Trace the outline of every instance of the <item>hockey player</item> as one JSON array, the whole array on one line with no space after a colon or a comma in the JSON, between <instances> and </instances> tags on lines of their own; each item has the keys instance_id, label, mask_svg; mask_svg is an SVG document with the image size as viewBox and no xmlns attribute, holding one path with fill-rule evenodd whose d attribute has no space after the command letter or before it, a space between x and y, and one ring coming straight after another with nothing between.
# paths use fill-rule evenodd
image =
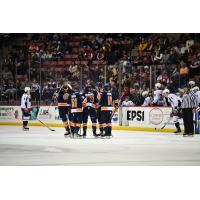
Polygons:
<instances>
[{"instance_id":1,"label":"hockey player","mask_svg":"<svg viewBox=\"0 0 200 200\"><path fill-rule=\"evenodd\" d=\"M58 102L59 117L61 118L61 119L65 128L66 132L64 135L65 136L69 136L70 134L70 124L68 123L68 119L70 122L70 105L67 104L67 100L69 96L72 92L72 88L71 85L66 82L64 82L62 86L59 88L57 90L54 94L55 97L56 95Z\"/></svg>"},{"instance_id":2,"label":"hockey player","mask_svg":"<svg viewBox=\"0 0 200 200\"><path fill-rule=\"evenodd\" d=\"M22 113L23 125L23 129L24 131L28 131L30 129L26 126L28 126L28 120L29 120L31 116L30 111L31 113L31 102L30 87L25 87L24 92L24 93L21 98L21 107Z\"/></svg>"},{"instance_id":3,"label":"hockey player","mask_svg":"<svg viewBox=\"0 0 200 200\"><path fill-rule=\"evenodd\" d=\"M111 123L113 110L113 104L116 110L118 107L118 101L115 96L111 93L111 88L109 84L105 84L104 89L104 90L100 96L100 103L99 103L101 108L100 115L100 120L103 126L103 130L104 132L102 136L102 138L110 138L111 136L112 127Z\"/></svg>"},{"instance_id":4,"label":"hockey player","mask_svg":"<svg viewBox=\"0 0 200 200\"><path fill-rule=\"evenodd\" d=\"M173 121L175 124L176 129L178 129L173 133L178 134L181 132L180 124L178 120L180 117L180 110L182 99L176 95L171 93L170 93L169 89L165 89L164 91L163 89L163 96L166 98L167 104L171 106L172 108L171 117L173 117Z\"/></svg>"},{"instance_id":5,"label":"hockey player","mask_svg":"<svg viewBox=\"0 0 200 200\"><path fill-rule=\"evenodd\" d=\"M151 106L152 102L152 100L153 100L151 96L150 96L148 91L144 91L142 94L142 97L145 98L143 103L142 106Z\"/></svg>"},{"instance_id":6,"label":"hockey player","mask_svg":"<svg viewBox=\"0 0 200 200\"><path fill-rule=\"evenodd\" d=\"M77 136L77 137L81 137L83 135L79 134L80 127L82 123L83 106L86 102L85 98L78 92L78 89L74 89L74 92L70 95L69 96L67 100L67 104L71 106L71 127L72 137Z\"/></svg>"},{"instance_id":7,"label":"hockey player","mask_svg":"<svg viewBox=\"0 0 200 200\"><path fill-rule=\"evenodd\" d=\"M197 104L199 108L200 106L200 94L199 87L197 86L193 87L192 89L195 94L197 99Z\"/></svg>"},{"instance_id":8,"label":"hockey player","mask_svg":"<svg viewBox=\"0 0 200 200\"><path fill-rule=\"evenodd\" d=\"M97 93L98 104L97 109L97 116L99 127L100 132L99 135L102 135L103 133L103 126L101 122L101 116L100 118L101 114L101 107L99 103L100 103L101 95L103 91L103 87L102 89L101 87Z\"/></svg>"},{"instance_id":9,"label":"hockey player","mask_svg":"<svg viewBox=\"0 0 200 200\"><path fill-rule=\"evenodd\" d=\"M161 83L157 83L155 84L155 88L154 95L152 105L155 106L163 105L162 91L161 87L162 87Z\"/></svg>"},{"instance_id":10,"label":"hockey player","mask_svg":"<svg viewBox=\"0 0 200 200\"><path fill-rule=\"evenodd\" d=\"M99 137L98 136L96 133L97 115L96 108L97 110L98 104L97 93L96 93L92 90L92 86L91 85L87 85L85 89L85 93L84 91L83 96L85 98L85 102L83 110L83 137L86 137L87 127L87 123L89 115L90 116L92 123L93 136L95 137Z\"/></svg>"}]
</instances>

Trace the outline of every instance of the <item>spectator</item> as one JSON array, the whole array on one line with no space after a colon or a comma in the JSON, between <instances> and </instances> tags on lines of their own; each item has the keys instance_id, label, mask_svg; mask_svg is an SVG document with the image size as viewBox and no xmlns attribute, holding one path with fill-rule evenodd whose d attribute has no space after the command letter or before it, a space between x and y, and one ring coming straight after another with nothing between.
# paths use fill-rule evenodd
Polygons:
<instances>
[{"instance_id":1,"label":"spectator","mask_svg":"<svg viewBox=\"0 0 200 200\"><path fill-rule=\"evenodd\" d=\"M186 41L186 48L190 49L194 44L194 40L190 39Z\"/></svg>"},{"instance_id":2,"label":"spectator","mask_svg":"<svg viewBox=\"0 0 200 200\"><path fill-rule=\"evenodd\" d=\"M132 106L134 106L134 104L130 99L130 97L126 96L124 101L122 102L121 106L127 107Z\"/></svg>"},{"instance_id":3,"label":"spectator","mask_svg":"<svg viewBox=\"0 0 200 200\"><path fill-rule=\"evenodd\" d=\"M180 79L181 87L187 84L187 83L189 79L189 68L183 63L181 66L179 71L180 75Z\"/></svg>"},{"instance_id":4,"label":"spectator","mask_svg":"<svg viewBox=\"0 0 200 200\"><path fill-rule=\"evenodd\" d=\"M29 46L29 52L32 52L30 53L35 52L39 51L39 48L37 44L33 43Z\"/></svg>"},{"instance_id":5,"label":"spectator","mask_svg":"<svg viewBox=\"0 0 200 200\"><path fill-rule=\"evenodd\" d=\"M157 77L157 82L163 84L164 85L168 85L166 84L170 83L170 80L168 76L166 71L165 71Z\"/></svg>"},{"instance_id":6,"label":"spectator","mask_svg":"<svg viewBox=\"0 0 200 200\"><path fill-rule=\"evenodd\" d=\"M141 99L139 94L136 90L132 88L131 90L130 88L130 96L129 96L131 101L133 102L135 106L137 106L141 105Z\"/></svg>"},{"instance_id":7,"label":"spectator","mask_svg":"<svg viewBox=\"0 0 200 200\"><path fill-rule=\"evenodd\" d=\"M104 54L102 50L101 50L97 52L97 60L103 60L104 58Z\"/></svg>"},{"instance_id":8,"label":"spectator","mask_svg":"<svg viewBox=\"0 0 200 200\"><path fill-rule=\"evenodd\" d=\"M160 51L156 51L156 54L154 58L155 64L162 63L163 61L163 55Z\"/></svg>"},{"instance_id":9,"label":"spectator","mask_svg":"<svg viewBox=\"0 0 200 200\"><path fill-rule=\"evenodd\" d=\"M87 60L92 60L93 56L93 52L92 48L91 48L88 46L84 54L84 58Z\"/></svg>"},{"instance_id":10,"label":"spectator","mask_svg":"<svg viewBox=\"0 0 200 200\"><path fill-rule=\"evenodd\" d=\"M31 96L33 101L39 102L40 98L40 87L39 83L37 83L36 79L34 79L31 85Z\"/></svg>"},{"instance_id":11,"label":"spectator","mask_svg":"<svg viewBox=\"0 0 200 200\"><path fill-rule=\"evenodd\" d=\"M138 50L141 52L145 50L148 46L148 42L145 41L143 37L142 40L140 44L139 45Z\"/></svg>"}]
</instances>

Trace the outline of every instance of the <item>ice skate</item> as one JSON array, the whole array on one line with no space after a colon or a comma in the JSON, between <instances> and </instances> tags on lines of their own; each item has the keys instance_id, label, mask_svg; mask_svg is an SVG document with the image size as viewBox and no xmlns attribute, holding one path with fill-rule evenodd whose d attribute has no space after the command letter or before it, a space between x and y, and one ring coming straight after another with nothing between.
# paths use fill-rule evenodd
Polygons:
<instances>
[{"instance_id":1,"label":"ice skate","mask_svg":"<svg viewBox=\"0 0 200 200\"><path fill-rule=\"evenodd\" d=\"M23 131L29 131L29 128L27 126L23 126Z\"/></svg>"},{"instance_id":2,"label":"ice skate","mask_svg":"<svg viewBox=\"0 0 200 200\"><path fill-rule=\"evenodd\" d=\"M66 132L64 135L65 138L69 138L71 134L71 132L69 128L68 129L67 127Z\"/></svg>"}]
</instances>

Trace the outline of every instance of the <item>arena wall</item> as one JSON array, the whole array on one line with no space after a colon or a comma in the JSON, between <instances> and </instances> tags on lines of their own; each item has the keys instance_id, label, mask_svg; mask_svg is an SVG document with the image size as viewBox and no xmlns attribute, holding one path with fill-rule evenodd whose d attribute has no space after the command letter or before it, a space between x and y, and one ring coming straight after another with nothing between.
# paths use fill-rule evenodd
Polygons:
<instances>
[{"instance_id":1,"label":"arena wall","mask_svg":"<svg viewBox=\"0 0 200 200\"><path fill-rule=\"evenodd\" d=\"M119 112L117 111L114 115L112 121L114 131L115 130L126 130L147 131L155 131L155 128L160 128L169 120L170 116L171 108L167 107L121 107ZM58 109L56 106L43 106L37 107L39 106L32 106L31 119L29 125L32 126L43 126L36 118L37 118L46 124L53 127L63 127L62 122L59 118ZM20 106L0 106L0 125L22 125L22 115ZM174 124L172 118L164 129L160 131L167 132L171 132L175 130ZM91 122L89 119L88 124L91 128ZM180 120L181 126L183 126L182 120ZM121 113L120 115L119 117L119 113Z\"/></svg>"}]
</instances>

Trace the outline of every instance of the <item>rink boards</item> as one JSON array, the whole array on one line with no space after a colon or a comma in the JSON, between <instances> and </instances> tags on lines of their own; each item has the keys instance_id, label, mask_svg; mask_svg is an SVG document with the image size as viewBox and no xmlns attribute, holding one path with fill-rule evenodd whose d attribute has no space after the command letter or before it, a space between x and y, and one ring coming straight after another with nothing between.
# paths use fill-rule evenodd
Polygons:
<instances>
[{"instance_id":1,"label":"rink boards","mask_svg":"<svg viewBox=\"0 0 200 200\"><path fill-rule=\"evenodd\" d=\"M118 130L128 130L155 131L155 128L160 128L169 120L170 116L171 108L169 107L121 107L114 115L112 119L113 129ZM29 124L35 126L41 126L41 125L36 118L51 126L58 127L63 127L62 122L59 117L58 110L57 106L42 106L38 107L33 105L31 113L31 119ZM0 106L0 125L21 125L22 121L22 114L20 106ZM172 117L169 122L166 126L162 131L166 132L170 132L175 130L174 125ZM181 127L183 124L182 119L179 120ZM91 122L89 119L88 124L90 128Z\"/></svg>"}]
</instances>

